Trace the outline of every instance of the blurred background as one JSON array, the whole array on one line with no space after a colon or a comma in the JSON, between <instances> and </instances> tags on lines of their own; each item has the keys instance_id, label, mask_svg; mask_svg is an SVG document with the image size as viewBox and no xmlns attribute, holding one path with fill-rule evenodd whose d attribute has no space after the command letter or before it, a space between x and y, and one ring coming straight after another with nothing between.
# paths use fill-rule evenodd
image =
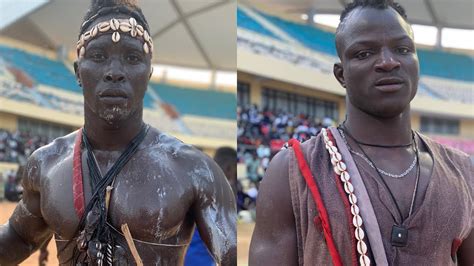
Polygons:
<instances>
[{"instance_id":1,"label":"blurred background","mask_svg":"<svg viewBox=\"0 0 474 266\"><path fill-rule=\"evenodd\" d=\"M0 224L6 222L20 196L21 188L17 171L33 151L60 136L70 133L83 125L83 104L82 89L77 85L72 65L76 57L75 48L80 25L91 1L59 0L0 0L0 208ZM154 72L144 99L144 120L151 125L197 147L212 157L217 147L226 146L236 148L236 0L165 0L161 1L139 0L138 3L149 23L154 43L153 66ZM52 266L57 264L53 240L50 246L49 262ZM38 265L37 253L21 265Z\"/></svg>"},{"instance_id":2,"label":"blurred background","mask_svg":"<svg viewBox=\"0 0 474 266\"><path fill-rule=\"evenodd\" d=\"M254 227L255 203L258 193L258 185L271 158L289 138L307 139L315 135L324 127L338 124L344 120L345 110L345 92L332 75L333 64L338 61L334 41L334 33L339 21L339 15L348 0L239 0L237 11L237 63L238 81L237 85L238 123L238 205L239 211L238 234L238 265L247 265L250 239ZM398 0L405 8L415 33L421 72L418 93L412 103L412 127L443 144L457 148L473 156L474 148L474 2L470 0Z\"/></svg>"}]
</instances>

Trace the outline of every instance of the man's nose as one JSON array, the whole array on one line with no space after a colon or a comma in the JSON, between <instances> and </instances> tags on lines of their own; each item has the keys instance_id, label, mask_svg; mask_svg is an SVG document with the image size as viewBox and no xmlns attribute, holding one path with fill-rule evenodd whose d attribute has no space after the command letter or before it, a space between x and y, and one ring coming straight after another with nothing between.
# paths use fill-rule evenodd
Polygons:
<instances>
[{"instance_id":1,"label":"man's nose","mask_svg":"<svg viewBox=\"0 0 474 266\"><path fill-rule=\"evenodd\" d=\"M389 72L400 67L401 63L400 62L396 56L390 49L386 48L381 50L380 57L377 61L375 67L377 72L378 71Z\"/></svg>"},{"instance_id":2,"label":"man's nose","mask_svg":"<svg viewBox=\"0 0 474 266\"><path fill-rule=\"evenodd\" d=\"M112 61L109 66L107 71L104 74L103 80L106 82L120 83L125 81L125 74L122 69L121 64L122 63L118 61L120 60L112 60Z\"/></svg>"}]
</instances>

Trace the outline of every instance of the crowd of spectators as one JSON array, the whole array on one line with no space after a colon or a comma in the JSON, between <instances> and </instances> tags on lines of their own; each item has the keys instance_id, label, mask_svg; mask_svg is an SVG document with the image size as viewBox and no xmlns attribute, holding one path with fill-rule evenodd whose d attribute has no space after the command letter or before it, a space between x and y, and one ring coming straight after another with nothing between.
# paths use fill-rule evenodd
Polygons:
<instances>
[{"instance_id":1,"label":"crowd of spectators","mask_svg":"<svg viewBox=\"0 0 474 266\"><path fill-rule=\"evenodd\" d=\"M0 129L0 162L15 163L21 166L25 164L27 159L33 151L46 144L50 141L48 138L30 134L29 132L19 131L11 132L4 129ZM0 172L0 201L6 199L10 201L18 201L20 198L22 189L20 183L20 178L16 171L9 170L4 172ZM21 170L17 171L21 173Z\"/></svg>"},{"instance_id":2,"label":"crowd of spectators","mask_svg":"<svg viewBox=\"0 0 474 266\"><path fill-rule=\"evenodd\" d=\"M293 138L304 141L318 134L323 127L327 127L333 125L334 121L328 117L321 118L310 116L306 114L294 114L283 111L274 111L264 108L260 108L254 104L248 107L238 106L237 113L237 118L238 130L237 134L238 150L238 162L246 165L246 177L249 184L245 187L241 185L239 191L240 196L239 201L239 209L246 210L253 207L258 193L259 184L271 159L289 139Z\"/></svg>"},{"instance_id":3,"label":"crowd of spectators","mask_svg":"<svg viewBox=\"0 0 474 266\"><path fill-rule=\"evenodd\" d=\"M21 197L22 189L19 176L17 175L17 171L11 170L9 170L4 172L0 172L0 202L4 200L15 202L19 201Z\"/></svg>"},{"instance_id":4,"label":"crowd of spectators","mask_svg":"<svg viewBox=\"0 0 474 266\"><path fill-rule=\"evenodd\" d=\"M50 142L48 138L35 135L28 133L30 132L20 131L11 132L0 128L0 162L5 162L18 163L22 166L26 161L26 160L31 153L40 147Z\"/></svg>"}]
</instances>

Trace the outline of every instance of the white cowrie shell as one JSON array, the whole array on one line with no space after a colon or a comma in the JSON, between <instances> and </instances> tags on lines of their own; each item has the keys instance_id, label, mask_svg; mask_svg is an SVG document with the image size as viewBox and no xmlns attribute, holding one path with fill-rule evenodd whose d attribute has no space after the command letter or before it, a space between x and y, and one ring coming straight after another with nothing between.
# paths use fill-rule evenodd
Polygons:
<instances>
[{"instance_id":1,"label":"white cowrie shell","mask_svg":"<svg viewBox=\"0 0 474 266\"><path fill-rule=\"evenodd\" d=\"M353 194L352 193L348 196L349 198L350 203L354 205L355 204L357 203L357 197Z\"/></svg>"},{"instance_id":2,"label":"white cowrie shell","mask_svg":"<svg viewBox=\"0 0 474 266\"><path fill-rule=\"evenodd\" d=\"M360 264L363 266L369 266L370 264L370 260L367 255L362 255L360 258Z\"/></svg>"},{"instance_id":3,"label":"white cowrie shell","mask_svg":"<svg viewBox=\"0 0 474 266\"><path fill-rule=\"evenodd\" d=\"M334 153L333 155L338 161L342 160L342 155L338 152Z\"/></svg>"},{"instance_id":4,"label":"white cowrie shell","mask_svg":"<svg viewBox=\"0 0 474 266\"><path fill-rule=\"evenodd\" d=\"M83 58L85 53L85 49L84 46L82 46L79 52L79 58Z\"/></svg>"},{"instance_id":5,"label":"white cowrie shell","mask_svg":"<svg viewBox=\"0 0 474 266\"><path fill-rule=\"evenodd\" d=\"M353 185L349 182L345 182L344 185L344 189L347 194L352 194L354 192L354 188Z\"/></svg>"},{"instance_id":6,"label":"white cowrie shell","mask_svg":"<svg viewBox=\"0 0 474 266\"><path fill-rule=\"evenodd\" d=\"M355 217L355 215L359 215L359 209L357 205L351 205L351 212Z\"/></svg>"},{"instance_id":7,"label":"white cowrie shell","mask_svg":"<svg viewBox=\"0 0 474 266\"><path fill-rule=\"evenodd\" d=\"M362 222L363 223L362 219L359 215L355 215L353 218L353 224L356 228L362 226Z\"/></svg>"},{"instance_id":8,"label":"white cowrie shell","mask_svg":"<svg viewBox=\"0 0 474 266\"><path fill-rule=\"evenodd\" d=\"M341 162L338 162L336 166L341 173L347 170L347 167L344 162L340 161Z\"/></svg>"},{"instance_id":9,"label":"white cowrie shell","mask_svg":"<svg viewBox=\"0 0 474 266\"><path fill-rule=\"evenodd\" d=\"M149 48L147 44L148 43L144 43L143 48L145 53L148 54L149 52Z\"/></svg>"},{"instance_id":10,"label":"white cowrie shell","mask_svg":"<svg viewBox=\"0 0 474 266\"><path fill-rule=\"evenodd\" d=\"M366 254L367 250L367 248L366 244L362 241L358 241L357 245L357 249L360 255L361 254Z\"/></svg>"},{"instance_id":11,"label":"white cowrie shell","mask_svg":"<svg viewBox=\"0 0 474 266\"><path fill-rule=\"evenodd\" d=\"M357 240L362 241L364 239L365 235L364 230L363 232L362 228L358 227L360 228L356 228L355 231L355 237Z\"/></svg>"},{"instance_id":12,"label":"white cowrie shell","mask_svg":"<svg viewBox=\"0 0 474 266\"><path fill-rule=\"evenodd\" d=\"M133 29L132 28L128 23L127 23L121 23L120 26L120 30L123 32L128 32Z\"/></svg>"},{"instance_id":13,"label":"white cowrie shell","mask_svg":"<svg viewBox=\"0 0 474 266\"><path fill-rule=\"evenodd\" d=\"M112 34L112 38L113 42L117 43L120 39L120 35L119 32L115 32Z\"/></svg>"},{"instance_id":14,"label":"white cowrie shell","mask_svg":"<svg viewBox=\"0 0 474 266\"><path fill-rule=\"evenodd\" d=\"M140 36L140 37L144 35L144 29L141 25L137 25L136 28L138 36Z\"/></svg>"},{"instance_id":15,"label":"white cowrie shell","mask_svg":"<svg viewBox=\"0 0 474 266\"><path fill-rule=\"evenodd\" d=\"M144 32L144 38L145 42L148 42L150 38L150 36L146 30Z\"/></svg>"},{"instance_id":16,"label":"white cowrie shell","mask_svg":"<svg viewBox=\"0 0 474 266\"><path fill-rule=\"evenodd\" d=\"M91 37L91 31L88 31L84 33L83 36L83 40L86 41L90 39Z\"/></svg>"},{"instance_id":17,"label":"white cowrie shell","mask_svg":"<svg viewBox=\"0 0 474 266\"><path fill-rule=\"evenodd\" d=\"M129 20L131 26L133 27L137 26L137 22L135 18L131 17Z\"/></svg>"},{"instance_id":18,"label":"white cowrie shell","mask_svg":"<svg viewBox=\"0 0 474 266\"><path fill-rule=\"evenodd\" d=\"M91 36L92 38L96 36L98 32L98 26L94 26L92 30L91 31Z\"/></svg>"},{"instance_id":19,"label":"white cowrie shell","mask_svg":"<svg viewBox=\"0 0 474 266\"><path fill-rule=\"evenodd\" d=\"M346 171L345 171L341 173L341 181L346 182L350 180L350 176L348 172Z\"/></svg>"},{"instance_id":20,"label":"white cowrie shell","mask_svg":"<svg viewBox=\"0 0 474 266\"><path fill-rule=\"evenodd\" d=\"M100 22L102 23L98 24L98 30L101 32L105 32L109 30L110 28L110 23L108 22Z\"/></svg>"},{"instance_id":21,"label":"white cowrie shell","mask_svg":"<svg viewBox=\"0 0 474 266\"><path fill-rule=\"evenodd\" d=\"M120 26L120 22L116 19L114 18L110 20L110 24L109 22L111 28L113 29L111 30L118 30Z\"/></svg>"}]
</instances>

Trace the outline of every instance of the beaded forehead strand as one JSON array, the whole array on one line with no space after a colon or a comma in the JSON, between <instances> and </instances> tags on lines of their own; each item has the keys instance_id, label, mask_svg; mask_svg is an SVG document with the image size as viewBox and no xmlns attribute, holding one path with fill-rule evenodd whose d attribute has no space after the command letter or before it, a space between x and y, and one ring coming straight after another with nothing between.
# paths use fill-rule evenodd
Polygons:
<instances>
[{"instance_id":1,"label":"beaded forehead strand","mask_svg":"<svg viewBox=\"0 0 474 266\"><path fill-rule=\"evenodd\" d=\"M81 34L76 46L78 58L80 59L84 56L86 43L97 36L113 31L112 36L112 41L115 43L119 42L121 37L119 32L125 33L129 33L131 37L136 38L143 38L144 42L143 49L146 54L153 52L153 41L146 29L141 25L137 24L136 18L131 17L128 19L117 19L113 18L108 21L101 22L93 26L90 30L85 32Z\"/></svg>"}]
</instances>

